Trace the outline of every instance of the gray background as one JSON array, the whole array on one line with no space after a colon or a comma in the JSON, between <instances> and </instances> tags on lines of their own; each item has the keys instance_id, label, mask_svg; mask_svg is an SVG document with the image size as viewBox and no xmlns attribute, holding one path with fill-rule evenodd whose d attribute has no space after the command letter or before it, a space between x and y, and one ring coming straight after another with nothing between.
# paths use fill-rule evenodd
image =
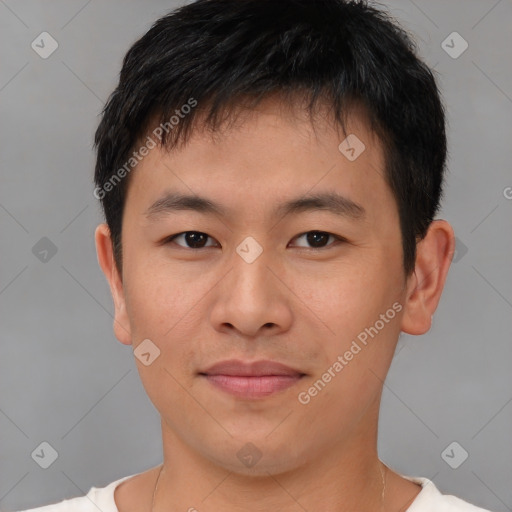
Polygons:
<instances>
[{"instance_id":1,"label":"gray background","mask_svg":"<svg viewBox=\"0 0 512 512\"><path fill-rule=\"evenodd\" d=\"M101 108L116 83L124 52L155 20L179 3L171 1L0 0L0 151L1 173L0 204L1 248L0 263L0 392L0 507L5 511L37 506L86 493L90 489L159 464L161 460L160 419L140 384L130 347L119 344L112 332L112 300L96 259L92 232L102 216L92 192L92 139ZM512 69L512 1L485 0L398 0L386 3L398 20L416 35L424 59L437 70L448 111L450 158L445 201L441 216L452 223L458 238L457 252L431 332L421 337L402 335L384 391L379 439L381 459L402 474L430 477L441 490L495 511L512 510L512 342L512 228L512 172ZM43 60L30 45L45 30L59 42L58 50ZM58 452L58 459L47 469L42 469L30 455L45 440ZM455 30L470 44L467 50L455 60L440 45ZM440 455L453 440L461 445L449 454L457 461L466 449L470 457L455 470ZM58 250L45 256L33 248L43 236L49 238Z\"/></svg>"}]
</instances>

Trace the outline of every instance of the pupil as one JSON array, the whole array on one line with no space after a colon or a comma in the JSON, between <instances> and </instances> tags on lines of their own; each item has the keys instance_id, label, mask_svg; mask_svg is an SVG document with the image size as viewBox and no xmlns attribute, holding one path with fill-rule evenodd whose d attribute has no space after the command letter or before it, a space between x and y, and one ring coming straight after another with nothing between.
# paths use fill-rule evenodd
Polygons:
<instances>
[{"instance_id":1,"label":"pupil","mask_svg":"<svg viewBox=\"0 0 512 512\"><path fill-rule=\"evenodd\" d=\"M321 246L322 245L322 241L325 242L328 240L328 234L320 232L310 232L312 233L308 233L307 238L309 244L315 247Z\"/></svg>"},{"instance_id":2,"label":"pupil","mask_svg":"<svg viewBox=\"0 0 512 512\"><path fill-rule=\"evenodd\" d=\"M204 245L200 242L204 243L206 238L204 234L205 233L194 232L190 232L186 234L186 240L187 244L193 247L201 247Z\"/></svg>"}]
</instances>

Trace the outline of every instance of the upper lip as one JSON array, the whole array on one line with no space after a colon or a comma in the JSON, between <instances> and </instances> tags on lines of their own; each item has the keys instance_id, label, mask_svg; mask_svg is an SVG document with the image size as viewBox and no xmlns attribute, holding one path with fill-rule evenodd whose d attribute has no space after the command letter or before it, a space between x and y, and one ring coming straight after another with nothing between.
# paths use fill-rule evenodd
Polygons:
<instances>
[{"instance_id":1,"label":"upper lip","mask_svg":"<svg viewBox=\"0 0 512 512\"><path fill-rule=\"evenodd\" d=\"M207 369L201 372L201 374L212 375L247 376L300 376L305 374L301 372L285 365L271 360L263 360L251 362L246 362L239 360L227 360L215 364Z\"/></svg>"}]
</instances>

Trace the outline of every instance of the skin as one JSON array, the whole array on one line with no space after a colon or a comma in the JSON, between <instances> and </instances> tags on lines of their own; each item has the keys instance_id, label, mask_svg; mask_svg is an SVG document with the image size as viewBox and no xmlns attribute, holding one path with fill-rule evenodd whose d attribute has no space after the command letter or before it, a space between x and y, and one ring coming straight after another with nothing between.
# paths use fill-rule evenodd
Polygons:
<instances>
[{"instance_id":1,"label":"skin","mask_svg":"<svg viewBox=\"0 0 512 512\"><path fill-rule=\"evenodd\" d=\"M377 456L378 415L382 390L400 332L419 335L429 331L455 248L453 229L445 220L435 220L418 246L415 270L407 279L402 267L402 248L397 205L384 179L384 160L381 143L368 128L362 111L353 110L345 132L355 134L367 147L353 163L337 149L345 134L324 114L313 125L301 111L291 110L275 99L267 99L254 110L244 111L235 124L215 133L214 140L206 131L196 130L187 146L168 152L153 148L131 174L123 220L123 270L121 276L114 263L109 229L103 223L95 230L99 263L109 282L115 306L114 332L121 343L135 347L148 338L162 351L148 367L135 359L143 385L161 416L164 461L154 510L243 511L271 510L292 511L406 510L422 488L382 465ZM215 388L197 373L220 361L233 358L250 361L268 359L281 362L306 374L296 385L260 400L239 399ZM336 191L364 207L367 215L358 221L322 209L275 217L272 213L276 205L293 198L324 191ZM309 389L365 329L371 326L397 301L403 309L306 405L299 402L298 394ZM165 191L202 195L227 208L227 216L187 210L165 213L150 221L144 213ZM124 481L114 492L120 512L149 511L159 466ZM207 248L191 249L183 237L161 244L166 237L189 230L208 234ZM247 236L254 237L264 251L249 265L235 250ZM263 454L255 466L246 468L236 454L249 441ZM317 230L346 238L344 243L329 237L315 250L301 234ZM386 481L385 500L381 508L383 468Z\"/></svg>"}]
</instances>

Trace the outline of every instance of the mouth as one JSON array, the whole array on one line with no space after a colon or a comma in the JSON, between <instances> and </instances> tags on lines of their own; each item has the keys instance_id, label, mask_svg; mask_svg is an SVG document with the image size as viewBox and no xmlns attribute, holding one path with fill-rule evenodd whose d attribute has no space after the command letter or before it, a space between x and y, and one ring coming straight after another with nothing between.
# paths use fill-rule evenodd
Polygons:
<instances>
[{"instance_id":1,"label":"mouth","mask_svg":"<svg viewBox=\"0 0 512 512\"><path fill-rule=\"evenodd\" d=\"M230 360L218 363L198 374L216 389L240 398L251 399L261 399L287 389L294 385L307 374L279 363L267 360L248 363L238 360Z\"/></svg>"}]
</instances>

